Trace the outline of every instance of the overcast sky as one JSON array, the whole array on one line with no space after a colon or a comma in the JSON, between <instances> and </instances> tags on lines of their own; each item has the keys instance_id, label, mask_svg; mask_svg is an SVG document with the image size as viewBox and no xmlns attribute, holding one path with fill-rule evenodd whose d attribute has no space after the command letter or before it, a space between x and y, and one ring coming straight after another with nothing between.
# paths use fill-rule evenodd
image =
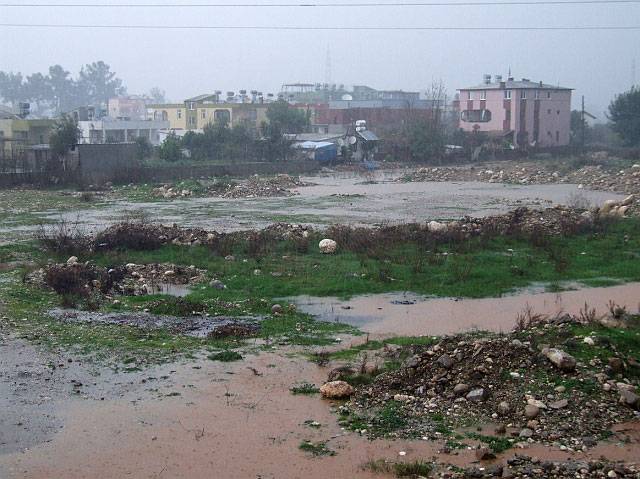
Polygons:
<instances>
[{"instance_id":1,"label":"overcast sky","mask_svg":"<svg viewBox=\"0 0 640 479\"><path fill-rule=\"evenodd\" d=\"M640 63L640 31L437 31L271 31L249 30L125 30L57 29L0 27L0 70L19 71L25 74L46 70L49 65L59 63L75 75L82 64L103 59L124 81L130 93L143 93L159 85L173 101L216 90L256 89L274 93L286 82L324 82L327 48L331 50L331 80L336 83L364 84L383 89L423 90L434 80L443 79L450 94L458 88L481 83L483 73L506 74L510 66L513 76L575 88L574 107L579 106L579 96L585 95L588 108L600 117L614 94L629 89L632 81L632 62ZM609 5L464 6L309 8L280 7L276 8L66 8L0 7L0 23L38 23L152 25L360 26L438 26L442 27L640 25L640 3ZM208 0L156 0L155 3L204 3ZM37 3L32 0L14 0L16 4ZM135 0L135 3L153 3L148 0ZM222 0L226 3L242 3L237 0ZM638 64L636 78L640 79L640 68Z\"/></svg>"}]
</instances>

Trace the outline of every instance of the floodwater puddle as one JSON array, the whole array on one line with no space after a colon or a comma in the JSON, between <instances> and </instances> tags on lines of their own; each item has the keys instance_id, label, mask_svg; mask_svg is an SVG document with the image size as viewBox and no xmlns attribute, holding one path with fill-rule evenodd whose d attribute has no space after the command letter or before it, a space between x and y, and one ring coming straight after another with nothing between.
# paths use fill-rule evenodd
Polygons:
<instances>
[{"instance_id":1,"label":"floodwater puddle","mask_svg":"<svg viewBox=\"0 0 640 479\"><path fill-rule=\"evenodd\" d=\"M176 284L170 283L162 283L153 285L153 294L160 294L172 296L177 297L184 297L188 295L192 292L191 288L187 285Z\"/></svg>"},{"instance_id":2,"label":"floodwater puddle","mask_svg":"<svg viewBox=\"0 0 640 479\"><path fill-rule=\"evenodd\" d=\"M53 318L61 321L70 322L130 326L146 329L165 329L174 334L181 334L192 337L203 338L221 328L232 326L240 326L257 327L262 317L246 316L233 317L225 316L201 316L179 317L164 315L156 315L144 312L100 312L80 311L72 309L52 309L48 314Z\"/></svg>"},{"instance_id":3,"label":"floodwater puddle","mask_svg":"<svg viewBox=\"0 0 640 479\"><path fill-rule=\"evenodd\" d=\"M317 320L347 323L370 333L384 335L436 335L453 334L476 329L497 332L510 331L515 327L517 316L529 309L532 313L553 316L566 313L577 315L587 305L589 309L595 308L598 315L604 315L608 310L609 300L625 308L632 313L638 310L640 298L640 283L629 283L621 285L608 287L585 288L554 293L522 293L491 298L472 299L468 298L431 298L408 292L389 293L358 296L345 301L334 297L320 297L300 296L287 299L296 305L300 311L313 315Z\"/></svg>"}]
</instances>

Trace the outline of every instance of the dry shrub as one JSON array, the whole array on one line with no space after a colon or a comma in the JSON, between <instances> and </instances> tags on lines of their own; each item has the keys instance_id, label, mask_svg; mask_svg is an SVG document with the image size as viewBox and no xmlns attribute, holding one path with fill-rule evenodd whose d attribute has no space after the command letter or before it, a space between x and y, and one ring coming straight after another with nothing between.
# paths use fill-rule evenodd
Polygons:
<instances>
[{"instance_id":1,"label":"dry shrub","mask_svg":"<svg viewBox=\"0 0 640 479\"><path fill-rule=\"evenodd\" d=\"M547 317L545 315L534 313L533 309L531 305L527 303L525 307L522 312L517 314L516 319L516 325L514 329L517 331L523 331L540 325L547 321Z\"/></svg>"},{"instance_id":2,"label":"dry shrub","mask_svg":"<svg viewBox=\"0 0 640 479\"><path fill-rule=\"evenodd\" d=\"M585 302L583 307L579 310L579 319L581 323L587 324L591 324L596 323L598 319L595 308L590 308L586 302Z\"/></svg>"},{"instance_id":3,"label":"dry shrub","mask_svg":"<svg viewBox=\"0 0 640 479\"><path fill-rule=\"evenodd\" d=\"M611 299L608 303L608 309L611 316L615 319L621 319L627 316L627 311L626 306L620 305L616 303Z\"/></svg>"},{"instance_id":4,"label":"dry shrub","mask_svg":"<svg viewBox=\"0 0 640 479\"><path fill-rule=\"evenodd\" d=\"M213 339L217 339L231 337L245 338L254 336L259 332L260 328L258 324L236 323L228 323L230 324L223 325L217 328L208 334L208 338Z\"/></svg>"},{"instance_id":5,"label":"dry shrub","mask_svg":"<svg viewBox=\"0 0 640 479\"><path fill-rule=\"evenodd\" d=\"M103 269L99 269L94 266L81 264L67 265L52 265L47 268L45 272L45 283L57 293L61 295L75 295L87 297L94 289L104 293L108 292L113 285L113 281L109 274Z\"/></svg>"},{"instance_id":6,"label":"dry shrub","mask_svg":"<svg viewBox=\"0 0 640 479\"><path fill-rule=\"evenodd\" d=\"M43 248L47 251L59 254L67 254L69 255L86 253L90 251L92 247L92 241L90 236L85 233L78 221L72 223L65 220L63 220L55 224L47 226L41 224L35 237Z\"/></svg>"},{"instance_id":7,"label":"dry shrub","mask_svg":"<svg viewBox=\"0 0 640 479\"><path fill-rule=\"evenodd\" d=\"M254 231L250 232L247 237L247 254L254 259L266 256L273 248L277 241L275 234L273 231L266 229L267 230Z\"/></svg>"},{"instance_id":8,"label":"dry shrub","mask_svg":"<svg viewBox=\"0 0 640 479\"><path fill-rule=\"evenodd\" d=\"M154 250L159 248L163 245L163 240L156 226L140 222L124 222L112 226L101 232L96 236L95 240L96 248L115 250L121 249L144 250Z\"/></svg>"}]
</instances>

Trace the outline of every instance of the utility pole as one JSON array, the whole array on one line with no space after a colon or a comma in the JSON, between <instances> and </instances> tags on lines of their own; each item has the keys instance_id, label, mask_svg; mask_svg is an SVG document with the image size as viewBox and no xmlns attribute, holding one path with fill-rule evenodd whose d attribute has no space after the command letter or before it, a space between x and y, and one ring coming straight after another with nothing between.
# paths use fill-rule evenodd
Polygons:
<instances>
[{"instance_id":1,"label":"utility pole","mask_svg":"<svg viewBox=\"0 0 640 479\"><path fill-rule=\"evenodd\" d=\"M582 95L581 102L581 144L582 150L584 153L585 143L585 104L584 95Z\"/></svg>"}]
</instances>

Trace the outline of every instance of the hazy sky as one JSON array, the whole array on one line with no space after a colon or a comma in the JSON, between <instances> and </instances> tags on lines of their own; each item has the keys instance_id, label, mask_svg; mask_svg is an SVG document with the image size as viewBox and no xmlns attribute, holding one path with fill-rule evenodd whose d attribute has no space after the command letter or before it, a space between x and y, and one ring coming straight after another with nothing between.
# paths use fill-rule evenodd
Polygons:
<instances>
[{"instance_id":1,"label":"hazy sky","mask_svg":"<svg viewBox=\"0 0 640 479\"><path fill-rule=\"evenodd\" d=\"M441 31L433 32L401 31L324 31L59 29L0 27L0 70L19 71L25 74L46 70L49 65L59 63L75 75L82 64L101 59L112 66L132 93L147 92L152 86L160 86L173 101L215 90L257 89L265 92L277 92L284 82L324 82L327 46L331 52L331 80L336 83L369 85L377 88L415 90L425 89L434 79L443 79L450 94L458 88L481 83L483 73L506 74L510 66L515 78L523 77L574 88L574 107L578 107L580 95L585 95L588 108L599 117L615 93L626 90L631 86L633 58L638 63L636 78L640 82L640 31ZM368 26L537 26L640 25L640 3L611 5L455 6L368 7L188 8L64 8L0 7L0 23L38 23L151 25ZM208 0L156 0L155 3L204 3ZM41 3L30 0L14 0L16 4ZM154 3L147 0L130 0L136 3ZM242 3L238 0L221 0L225 3ZM101 3L92 0L83 3Z\"/></svg>"}]
</instances>

